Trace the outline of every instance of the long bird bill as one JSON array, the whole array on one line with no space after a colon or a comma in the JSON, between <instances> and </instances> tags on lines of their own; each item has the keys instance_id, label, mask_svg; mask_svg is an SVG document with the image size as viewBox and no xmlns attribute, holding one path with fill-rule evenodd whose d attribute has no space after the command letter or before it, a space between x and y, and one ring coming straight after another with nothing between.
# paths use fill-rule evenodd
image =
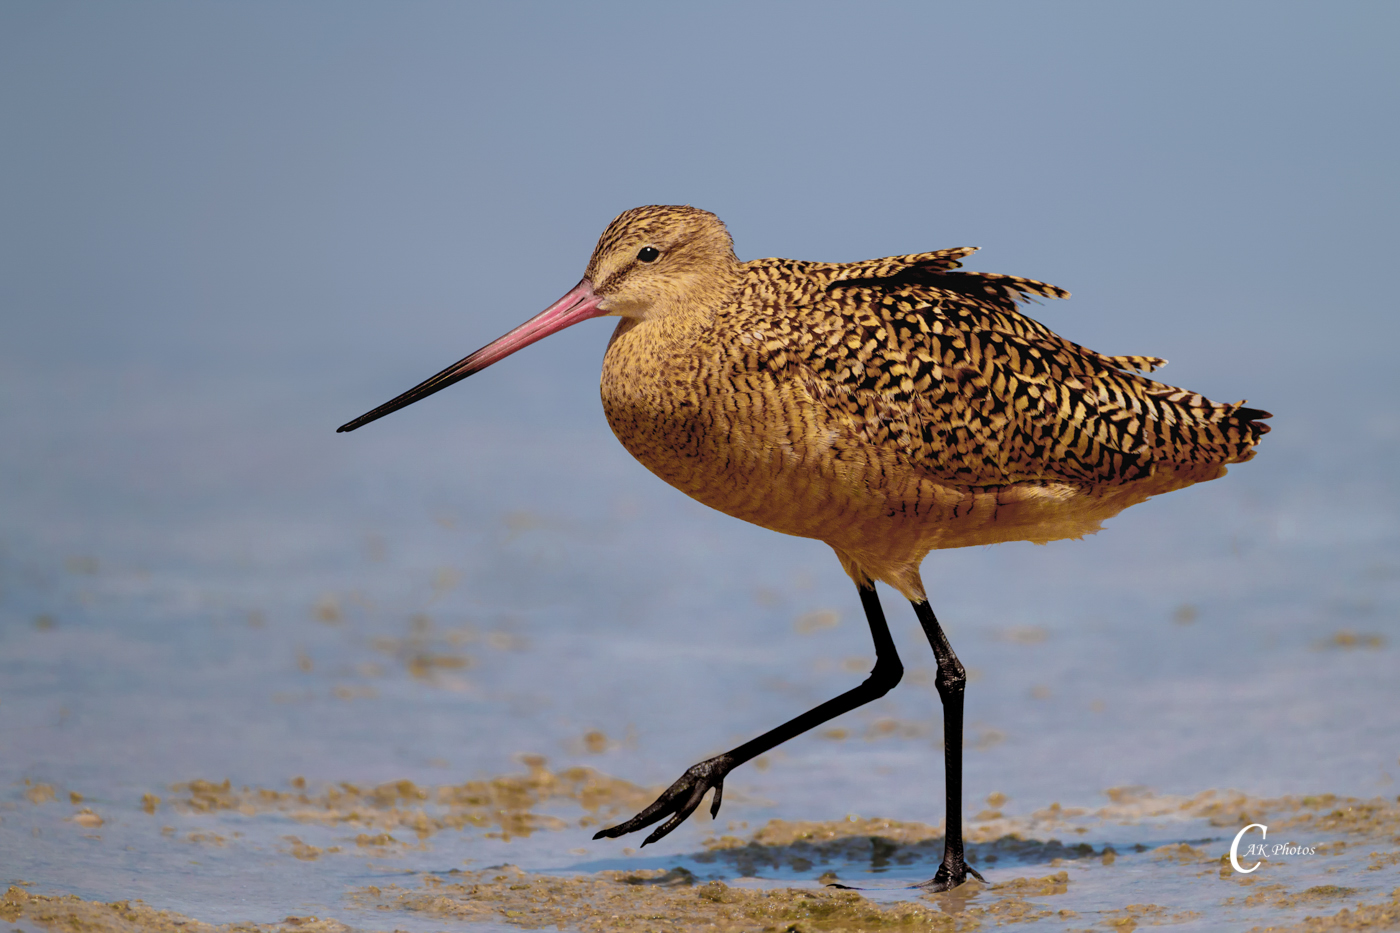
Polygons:
<instances>
[{"instance_id":1,"label":"long bird bill","mask_svg":"<svg viewBox=\"0 0 1400 933\"><path fill-rule=\"evenodd\" d=\"M337 433L352 431L435 393L485 368L530 344L581 321L607 314L598 307L603 298L595 294L591 283L585 278L564 296L540 313L496 340L395 398L337 429Z\"/></svg>"}]
</instances>

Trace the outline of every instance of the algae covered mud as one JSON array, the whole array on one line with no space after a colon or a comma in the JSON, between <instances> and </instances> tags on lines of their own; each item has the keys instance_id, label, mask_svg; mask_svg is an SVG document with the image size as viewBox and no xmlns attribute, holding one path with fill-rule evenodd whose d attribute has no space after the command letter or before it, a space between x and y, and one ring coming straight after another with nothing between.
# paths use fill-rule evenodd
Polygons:
<instances>
[{"instance_id":1,"label":"algae covered mud","mask_svg":"<svg viewBox=\"0 0 1400 933\"><path fill-rule=\"evenodd\" d=\"M591 826L649 791L582 767L553 773L536 757L525 772L459 785L420 787L404 780L366 790L347 783L314 787L299 778L284 789L244 787L198 780L172 786L167 797L95 806L46 784L29 786L26 810L9 809L5 818L28 826L36 837L68 833L102 844L110 860L125 861L133 849L167 868L172 856L196 866L216 853L221 864L257 861L280 873L333 879L344 888L330 905L271 921L213 922L130 897L110 902L45 892L46 884L16 883L0 900L0 917L15 929L71 931L281 931L549 929L648 933L659 930L771 931L968 931L1015 924L1019 929L1120 930L1169 924L1173 929L1384 930L1400 926L1400 806L1394 799L1262 798L1208 791L1189 798L1157 796L1140 788L1115 788L1094 812L1054 805L1020 818L987 809L970 826L971 859L989 880L936 895L910 888L941 856L941 836L936 826L852 817L834 822L771 821L757 830L711 835L694 851L667 857L632 856L632 867L595 869L581 860L527 870L515 864L424 868L472 833L504 855L518 842ZM1240 822L1264 823L1289 851L1311 855L1267 858L1240 872L1231 866L1230 843ZM524 846L515 854L533 861L546 850ZM245 886L243 893L256 901L265 892ZM458 837L435 848L442 832Z\"/></svg>"}]
</instances>

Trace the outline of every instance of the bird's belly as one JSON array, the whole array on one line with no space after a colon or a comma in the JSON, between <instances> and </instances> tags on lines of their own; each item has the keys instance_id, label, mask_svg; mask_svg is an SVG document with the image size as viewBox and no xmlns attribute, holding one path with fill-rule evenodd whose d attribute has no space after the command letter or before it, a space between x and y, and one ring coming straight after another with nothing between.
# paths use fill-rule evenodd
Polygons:
<instances>
[{"instance_id":1,"label":"bird's belly","mask_svg":"<svg viewBox=\"0 0 1400 933\"><path fill-rule=\"evenodd\" d=\"M726 381L722 391L709 391L704 378L692 378L683 366L659 367L670 379L640 378L605 367L602 391L605 413L615 434L632 455L663 480L712 508L782 533L821 539L839 548L878 541L884 549L900 550L987 543L979 526L991 521L995 497L970 487L940 484L897 453L857 441L797 387L752 374Z\"/></svg>"}]
</instances>

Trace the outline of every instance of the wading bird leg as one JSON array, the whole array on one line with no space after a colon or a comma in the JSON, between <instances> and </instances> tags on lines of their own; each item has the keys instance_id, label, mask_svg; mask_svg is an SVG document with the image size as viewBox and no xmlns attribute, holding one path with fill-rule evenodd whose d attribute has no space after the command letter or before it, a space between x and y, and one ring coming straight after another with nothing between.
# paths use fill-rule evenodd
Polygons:
<instances>
[{"instance_id":1,"label":"wading bird leg","mask_svg":"<svg viewBox=\"0 0 1400 933\"><path fill-rule=\"evenodd\" d=\"M876 650L876 662L868 677L862 684L758 737L725 753L697 764L688 770L652 804L625 823L599 831L593 838L617 837L646 827L669 816L668 820L648 836L642 846L654 842L668 834L695 810L708 790L715 789L711 809L712 819L719 812L724 777L736 767L790 739L838 716L883 696L901 680L903 671L873 584L858 586Z\"/></svg>"},{"instance_id":2,"label":"wading bird leg","mask_svg":"<svg viewBox=\"0 0 1400 933\"><path fill-rule=\"evenodd\" d=\"M979 873L965 863L962 830L962 767L965 672L927 601L913 602L914 608L937 659L936 686L942 702L945 752L946 828L943 860L934 878L917 886L935 891L947 891L963 883L969 875L985 882Z\"/></svg>"}]
</instances>

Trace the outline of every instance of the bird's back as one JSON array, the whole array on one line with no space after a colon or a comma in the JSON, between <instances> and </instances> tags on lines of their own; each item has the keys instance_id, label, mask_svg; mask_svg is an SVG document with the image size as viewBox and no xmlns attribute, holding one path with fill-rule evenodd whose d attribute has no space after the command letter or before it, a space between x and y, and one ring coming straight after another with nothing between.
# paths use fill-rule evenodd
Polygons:
<instances>
[{"instance_id":1,"label":"bird's back","mask_svg":"<svg viewBox=\"0 0 1400 933\"><path fill-rule=\"evenodd\" d=\"M720 325L741 332L770 331L743 363L798 382L862 442L894 449L919 469L947 483L978 486L1050 481L1097 485L1131 482L1163 469L1217 466L1247 460L1267 427L1255 419L1268 415L1239 403L1222 404L1142 376L1166 361L1144 356L1107 356L1068 341L1019 311L1018 304L1032 297L1067 298L1068 293L1052 285L1013 276L956 271L969 248L845 264L752 261L734 312Z\"/></svg>"}]
</instances>

